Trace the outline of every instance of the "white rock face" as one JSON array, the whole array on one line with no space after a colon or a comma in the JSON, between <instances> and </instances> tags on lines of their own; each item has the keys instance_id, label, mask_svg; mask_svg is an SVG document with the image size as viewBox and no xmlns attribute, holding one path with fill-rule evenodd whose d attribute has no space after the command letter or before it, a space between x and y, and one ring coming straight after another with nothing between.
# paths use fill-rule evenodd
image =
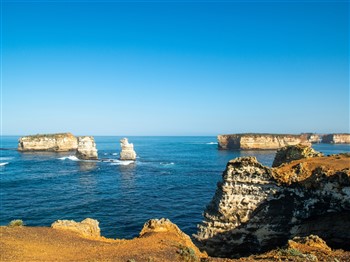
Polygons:
<instances>
[{"instance_id":1,"label":"white rock face","mask_svg":"<svg viewBox=\"0 0 350 262\"><path fill-rule=\"evenodd\" d=\"M126 138L124 138L120 140L120 143L122 151L120 153L120 160L135 160L136 158L136 151L135 153L133 145L132 143L128 143L128 139Z\"/></svg>"},{"instance_id":2,"label":"white rock face","mask_svg":"<svg viewBox=\"0 0 350 262\"><path fill-rule=\"evenodd\" d=\"M78 145L76 153L76 157L80 159L87 160L97 160L98 158L98 153L97 151L95 142L93 137L91 136L80 136L82 137L78 137Z\"/></svg>"},{"instance_id":3,"label":"white rock face","mask_svg":"<svg viewBox=\"0 0 350 262\"><path fill-rule=\"evenodd\" d=\"M21 137L18 142L18 151L45 151L62 152L67 151L76 150L77 146L77 138L70 133L60 133L56 134L41 134Z\"/></svg>"}]
</instances>

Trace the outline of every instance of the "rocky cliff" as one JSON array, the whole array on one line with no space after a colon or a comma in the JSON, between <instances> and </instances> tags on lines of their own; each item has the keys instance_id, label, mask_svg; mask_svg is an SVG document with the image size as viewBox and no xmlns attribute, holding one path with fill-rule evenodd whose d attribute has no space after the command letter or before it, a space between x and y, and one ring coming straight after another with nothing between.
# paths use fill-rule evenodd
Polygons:
<instances>
[{"instance_id":1,"label":"rocky cliff","mask_svg":"<svg viewBox=\"0 0 350 262\"><path fill-rule=\"evenodd\" d=\"M87 160L97 160L98 158L98 153L97 151L95 142L93 137L91 136L80 136L82 137L78 137L78 144L76 153L76 157L80 159Z\"/></svg>"},{"instance_id":2,"label":"rocky cliff","mask_svg":"<svg viewBox=\"0 0 350 262\"><path fill-rule=\"evenodd\" d=\"M281 165L282 164L288 163L292 161L301 159L306 158L315 157L319 157L323 156L323 154L314 150L312 147L305 145L299 144L297 145L284 147L280 149L276 152L276 155L272 165L272 167L276 167Z\"/></svg>"},{"instance_id":3,"label":"rocky cliff","mask_svg":"<svg viewBox=\"0 0 350 262\"><path fill-rule=\"evenodd\" d=\"M218 135L217 137L218 141L218 145L220 149L241 149L245 150L254 149L268 149L272 150L274 149L278 149L285 146L292 145L301 144L299 143L307 144L311 144L308 140L306 135L293 135L271 134L232 134L230 135Z\"/></svg>"},{"instance_id":4,"label":"rocky cliff","mask_svg":"<svg viewBox=\"0 0 350 262\"><path fill-rule=\"evenodd\" d=\"M133 144L128 142L128 139L126 138L124 138L120 140L120 143L122 151L120 153L120 160L135 160L136 158L136 153L134 150Z\"/></svg>"},{"instance_id":5,"label":"rocky cliff","mask_svg":"<svg viewBox=\"0 0 350 262\"><path fill-rule=\"evenodd\" d=\"M204 222L198 226L198 232L195 237L202 249L212 256L227 257L239 257L272 249L286 244L287 240L295 236L306 236L312 234L318 235L326 241L331 247L349 249L350 245L350 194L350 156L345 154L326 157L318 157L296 160L277 168L269 168L260 164L255 157L247 157L239 158L229 161L222 177L222 181L218 183L216 192L212 200L207 207L204 214Z\"/></svg>"},{"instance_id":6,"label":"rocky cliff","mask_svg":"<svg viewBox=\"0 0 350 262\"><path fill-rule=\"evenodd\" d=\"M66 151L76 150L77 146L77 138L70 133L61 133L59 134L51 134L39 135L25 136L20 138L18 142L18 151L51 151L55 152Z\"/></svg>"},{"instance_id":7,"label":"rocky cliff","mask_svg":"<svg viewBox=\"0 0 350 262\"><path fill-rule=\"evenodd\" d=\"M322 143L342 144L350 144L350 134L327 134L329 135L324 135L322 138Z\"/></svg>"}]
</instances>

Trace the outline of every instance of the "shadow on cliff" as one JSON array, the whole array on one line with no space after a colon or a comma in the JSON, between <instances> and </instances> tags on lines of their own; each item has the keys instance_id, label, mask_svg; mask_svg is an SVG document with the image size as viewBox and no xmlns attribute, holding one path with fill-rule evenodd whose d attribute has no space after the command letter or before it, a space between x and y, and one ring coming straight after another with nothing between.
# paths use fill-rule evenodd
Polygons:
<instances>
[{"instance_id":1,"label":"shadow on cliff","mask_svg":"<svg viewBox=\"0 0 350 262\"><path fill-rule=\"evenodd\" d=\"M235 258L247 256L254 254L263 253L279 247L285 246L289 240L296 236L308 236L311 234L317 235L326 241L327 245L335 249L339 249L350 250L350 206L341 202L339 198L332 196L338 194L332 190L320 192L314 189L319 189L321 182L325 188L327 182L340 187L345 192L350 185L350 177L343 172L338 172L334 175L330 176L325 176L313 175L304 181L304 186L296 184L287 187L281 186L281 190L271 199L261 202L251 215L249 221L241 224L232 230L219 233L210 238L195 242L201 249L206 251L210 256ZM214 208L208 206L207 212L211 215L219 215ZM306 189L305 185L313 185Z\"/></svg>"}]
</instances>

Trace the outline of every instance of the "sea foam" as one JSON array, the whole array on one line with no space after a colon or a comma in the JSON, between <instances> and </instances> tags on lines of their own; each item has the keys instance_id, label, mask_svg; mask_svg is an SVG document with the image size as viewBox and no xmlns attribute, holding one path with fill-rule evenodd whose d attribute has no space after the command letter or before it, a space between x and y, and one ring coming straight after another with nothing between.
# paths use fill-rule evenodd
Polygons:
<instances>
[{"instance_id":1,"label":"sea foam","mask_svg":"<svg viewBox=\"0 0 350 262\"><path fill-rule=\"evenodd\" d=\"M0 166L4 166L10 163L8 162L2 162L4 163L0 163Z\"/></svg>"}]
</instances>

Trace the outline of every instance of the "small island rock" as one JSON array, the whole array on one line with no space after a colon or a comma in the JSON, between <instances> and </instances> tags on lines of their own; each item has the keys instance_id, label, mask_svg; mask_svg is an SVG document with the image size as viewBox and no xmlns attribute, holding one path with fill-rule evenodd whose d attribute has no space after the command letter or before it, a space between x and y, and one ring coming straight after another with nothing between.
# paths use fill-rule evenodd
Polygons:
<instances>
[{"instance_id":1,"label":"small island rock","mask_svg":"<svg viewBox=\"0 0 350 262\"><path fill-rule=\"evenodd\" d=\"M97 151L95 142L93 137L91 136L80 136L82 137L78 137L78 145L76 153L76 157L83 160L97 160L98 158L98 153Z\"/></svg>"},{"instance_id":2,"label":"small island rock","mask_svg":"<svg viewBox=\"0 0 350 262\"><path fill-rule=\"evenodd\" d=\"M128 143L128 139L126 138L124 138L120 140L120 143L122 151L120 153L120 160L135 160L136 158L136 151L135 153L133 145L132 143Z\"/></svg>"},{"instance_id":3,"label":"small island rock","mask_svg":"<svg viewBox=\"0 0 350 262\"><path fill-rule=\"evenodd\" d=\"M55 134L43 134L33 135L21 137L18 141L18 151L41 151L62 152L67 151L76 150L77 146L77 138L70 133L59 133Z\"/></svg>"}]
</instances>

